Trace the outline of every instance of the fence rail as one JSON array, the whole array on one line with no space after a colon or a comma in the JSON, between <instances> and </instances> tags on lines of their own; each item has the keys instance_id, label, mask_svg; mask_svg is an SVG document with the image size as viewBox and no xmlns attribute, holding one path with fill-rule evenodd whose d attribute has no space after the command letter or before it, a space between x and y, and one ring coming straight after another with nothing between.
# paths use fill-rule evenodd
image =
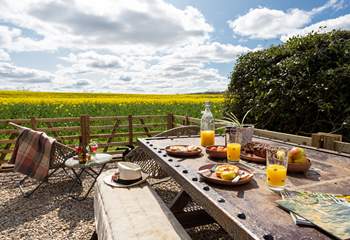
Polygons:
<instances>
[{"instance_id":1,"label":"fence rail","mask_svg":"<svg viewBox=\"0 0 350 240\"><path fill-rule=\"evenodd\" d=\"M150 137L173 127L173 123L168 121L173 121L173 114L166 115L140 115L118 116L93 116L83 115L79 117L49 118L37 118L33 117L29 119L0 119L0 170L2 163L6 163L10 157L14 147L16 137L18 136L18 130L7 123L11 122L28 127L36 130L45 132L59 141L70 146L74 146L79 143L88 144L90 140L98 141L99 151L114 153L119 153L123 150L116 150L116 147L135 144L138 137Z\"/></svg>"},{"instance_id":2,"label":"fence rail","mask_svg":"<svg viewBox=\"0 0 350 240\"><path fill-rule=\"evenodd\" d=\"M200 119L188 116L174 115L170 113L166 115L140 115L118 116L93 116L83 115L79 117L49 118L11 119L0 119L0 170L2 163L6 163L10 157L18 134L18 130L9 125L8 122L12 122L41 131L46 132L60 141L70 146L80 143L87 144L91 140L96 140L99 144L100 151L112 153L121 153L115 147L135 144L138 137L151 137L165 130L180 126L191 125L200 125ZM340 135L317 133L310 137L296 135L283 133L260 129L255 129L255 135L272 139L315 147L328 149L342 153L350 154L350 143L342 142ZM216 122L218 127L222 126L222 123Z\"/></svg>"}]
</instances>

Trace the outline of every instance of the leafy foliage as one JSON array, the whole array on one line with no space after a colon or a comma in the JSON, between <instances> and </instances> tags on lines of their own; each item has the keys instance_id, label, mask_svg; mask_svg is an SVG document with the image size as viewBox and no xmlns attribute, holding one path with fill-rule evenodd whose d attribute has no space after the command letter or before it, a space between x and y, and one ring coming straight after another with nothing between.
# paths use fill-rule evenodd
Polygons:
<instances>
[{"instance_id":1,"label":"leafy foliage","mask_svg":"<svg viewBox=\"0 0 350 240\"><path fill-rule=\"evenodd\" d=\"M261 128L290 133L333 132L342 133L345 138L350 141L350 31L342 31L338 30L323 34L313 33L303 37L293 37L284 44L259 51L249 53L240 57L231 74L231 81L225 96L225 112L234 112L238 118L242 117L247 110L254 108L248 117L248 121L254 123Z\"/></svg>"}]
</instances>

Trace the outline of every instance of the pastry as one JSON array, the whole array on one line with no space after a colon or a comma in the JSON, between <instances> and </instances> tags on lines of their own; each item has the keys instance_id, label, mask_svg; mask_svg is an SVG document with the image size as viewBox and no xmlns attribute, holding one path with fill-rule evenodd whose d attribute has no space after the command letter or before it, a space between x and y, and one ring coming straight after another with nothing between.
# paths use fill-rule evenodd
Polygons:
<instances>
[{"instance_id":1,"label":"pastry","mask_svg":"<svg viewBox=\"0 0 350 240\"><path fill-rule=\"evenodd\" d=\"M253 154L257 156L262 158L266 158L266 149L270 146L267 144L256 142L251 142L246 144L245 144L243 148L242 149L243 154Z\"/></svg>"}]
</instances>

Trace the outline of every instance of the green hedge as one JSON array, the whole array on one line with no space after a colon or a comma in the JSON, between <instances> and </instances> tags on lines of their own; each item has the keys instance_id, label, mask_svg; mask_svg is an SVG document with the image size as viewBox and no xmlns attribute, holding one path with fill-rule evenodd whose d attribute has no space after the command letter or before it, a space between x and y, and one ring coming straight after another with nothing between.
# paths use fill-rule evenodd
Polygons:
<instances>
[{"instance_id":1,"label":"green hedge","mask_svg":"<svg viewBox=\"0 0 350 240\"><path fill-rule=\"evenodd\" d=\"M295 37L290 39L284 44L259 51L247 53L239 58L231 74L231 81L225 96L225 106L224 111L231 111L241 118L248 109L253 108L253 111L249 114L248 121L254 123L259 127L277 131L297 134L304 133L311 133L320 131L327 132L335 131L343 135L346 140L350 141L350 31L334 31L324 34L312 33L303 37Z\"/></svg>"}]
</instances>

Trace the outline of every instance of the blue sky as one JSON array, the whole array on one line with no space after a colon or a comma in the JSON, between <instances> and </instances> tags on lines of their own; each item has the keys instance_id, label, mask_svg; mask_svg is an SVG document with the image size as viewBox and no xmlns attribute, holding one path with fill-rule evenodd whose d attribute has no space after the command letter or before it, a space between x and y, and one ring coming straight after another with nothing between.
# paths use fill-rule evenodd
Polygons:
<instances>
[{"instance_id":1,"label":"blue sky","mask_svg":"<svg viewBox=\"0 0 350 240\"><path fill-rule=\"evenodd\" d=\"M95 1L91 0L26 0L20 1L0 0L0 83L2 89L23 89L37 91L131 92L136 93L180 93L210 91L223 91L227 86L228 76L234 65L237 57L250 51L254 51L287 41L289 37L296 35L304 35L313 30L318 30L320 26L327 26L323 31L334 29L350 29L350 2L343 0L315 1L281 1L277 0L263 1L236 1L224 0L216 1L204 0L200 1L188 0L130 0L126 1L106 0Z\"/></svg>"}]
</instances>

